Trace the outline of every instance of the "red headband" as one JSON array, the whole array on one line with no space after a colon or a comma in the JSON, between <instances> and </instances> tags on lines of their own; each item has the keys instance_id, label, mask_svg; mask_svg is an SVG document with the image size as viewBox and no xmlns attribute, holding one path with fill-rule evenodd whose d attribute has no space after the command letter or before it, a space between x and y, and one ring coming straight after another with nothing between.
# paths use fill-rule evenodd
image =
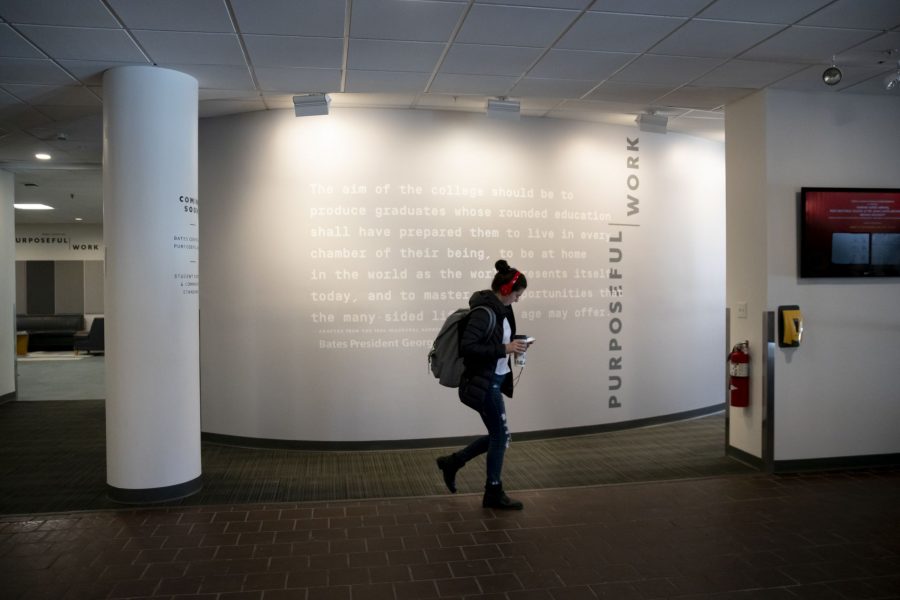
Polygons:
<instances>
[{"instance_id":1,"label":"red headband","mask_svg":"<svg viewBox=\"0 0 900 600\"><path fill-rule=\"evenodd\" d=\"M500 287L500 293L505 296L510 294L514 285L520 277L521 273L517 270L511 281L504 285Z\"/></svg>"}]
</instances>

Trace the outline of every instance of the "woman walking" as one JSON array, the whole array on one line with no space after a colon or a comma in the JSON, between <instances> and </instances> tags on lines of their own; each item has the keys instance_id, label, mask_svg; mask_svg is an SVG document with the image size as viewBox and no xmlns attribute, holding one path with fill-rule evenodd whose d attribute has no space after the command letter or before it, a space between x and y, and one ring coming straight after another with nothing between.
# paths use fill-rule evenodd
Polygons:
<instances>
[{"instance_id":1,"label":"woman walking","mask_svg":"<svg viewBox=\"0 0 900 600\"><path fill-rule=\"evenodd\" d=\"M460 451L438 458L436 462L451 493L456 493L455 477L458 470L476 456L486 453L486 482L482 506L486 508L521 510L524 506L521 502L509 498L504 492L501 479L504 455L510 439L503 396L512 397L513 385L511 355L524 353L529 345L524 340L515 339L516 325L511 305L519 300L528 285L523 273L509 266L505 260L498 260L495 265L497 271L489 290L475 292L469 300L469 307L485 306L494 312L496 326L489 332L491 321L489 313L482 310L472 311L459 339L465 368L459 390L460 401L479 412L488 434L478 438Z\"/></svg>"}]
</instances>

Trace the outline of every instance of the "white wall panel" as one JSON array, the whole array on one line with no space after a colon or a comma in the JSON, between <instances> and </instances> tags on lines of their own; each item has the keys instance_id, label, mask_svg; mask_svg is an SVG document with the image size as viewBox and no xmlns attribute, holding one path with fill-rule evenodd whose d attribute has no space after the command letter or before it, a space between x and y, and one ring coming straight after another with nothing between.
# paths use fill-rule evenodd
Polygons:
<instances>
[{"instance_id":1,"label":"white wall panel","mask_svg":"<svg viewBox=\"0 0 900 600\"><path fill-rule=\"evenodd\" d=\"M797 304L803 309L805 330L800 348L777 350L775 368L775 460L794 460L900 452L896 425L900 422L900 390L895 381L900 333L900 279L797 279L797 196L802 186L900 188L900 169L896 168L900 145L896 132L900 130L900 107L895 98L864 97L770 91L767 101L768 221L768 303L771 311L784 304Z\"/></svg>"}]
</instances>

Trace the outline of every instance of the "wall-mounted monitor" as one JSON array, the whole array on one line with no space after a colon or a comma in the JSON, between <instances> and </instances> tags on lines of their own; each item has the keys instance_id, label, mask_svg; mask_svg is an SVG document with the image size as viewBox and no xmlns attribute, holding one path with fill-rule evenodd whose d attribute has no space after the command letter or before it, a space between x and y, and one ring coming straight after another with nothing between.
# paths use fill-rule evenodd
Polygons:
<instances>
[{"instance_id":1,"label":"wall-mounted monitor","mask_svg":"<svg viewBox=\"0 0 900 600\"><path fill-rule=\"evenodd\" d=\"M819 188L805 187L801 189L799 229L800 278L835 277L900 277L900 189L848 188Z\"/></svg>"}]
</instances>

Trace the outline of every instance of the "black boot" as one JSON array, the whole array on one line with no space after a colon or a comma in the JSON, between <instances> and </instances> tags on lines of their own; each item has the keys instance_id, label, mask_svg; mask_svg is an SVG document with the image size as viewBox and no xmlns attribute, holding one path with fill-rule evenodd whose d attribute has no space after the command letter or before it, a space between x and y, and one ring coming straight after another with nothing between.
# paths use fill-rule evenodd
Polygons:
<instances>
[{"instance_id":1,"label":"black boot","mask_svg":"<svg viewBox=\"0 0 900 600\"><path fill-rule=\"evenodd\" d=\"M442 471L444 480L448 490L452 493L457 493L455 478L457 471L466 464L454 453L450 455L440 457L436 460L438 468Z\"/></svg>"},{"instance_id":2,"label":"black boot","mask_svg":"<svg viewBox=\"0 0 900 600\"><path fill-rule=\"evenodd\" d=\"M503 490L502 484L486 484L485 489L482 506L485 508L492 508L504 510L523 510L523 503L519 501L510 499Z\"/></svg>"}]
</instances>

